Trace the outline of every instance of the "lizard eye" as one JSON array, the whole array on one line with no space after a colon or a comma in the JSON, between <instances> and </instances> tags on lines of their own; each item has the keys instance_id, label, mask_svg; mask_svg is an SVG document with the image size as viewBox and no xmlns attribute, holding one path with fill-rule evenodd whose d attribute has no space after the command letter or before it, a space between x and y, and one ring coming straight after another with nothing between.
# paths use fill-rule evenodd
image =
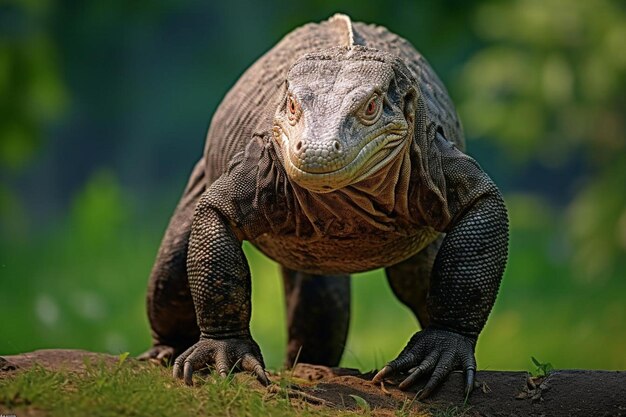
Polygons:
<instances>
[{"instance_id":1,"label":"lizard eye","mask_svg":"<svg viewBox=\"0 0 626 417\"><path fill-rule=\"evenodd\" d=\"M299 106L295 98L291 95L289 95L287 99L287 106L288 118L291 124L293 124L297 121L299 114Z\"/></svg>"},{"instance_id":2,"label":"lizard eye","mask_svg":"<svg viewBox=\"0 0 626 417\"><path fill-rule=\"evenodd\" d=\"M373 116L376 113L377 105L376 101L372 100L370 100L367 104L366 110L365 111L365 115L369 116Z\"/></svg>"},{"instance_id":3,"label":"lizard eye","mask_svg":"<svg viewBox=\"0 0 626 417\"><path fill-rule=\"evenodd\" d=\"M366 103L362 108L360 112L360 117L363 123L370 125L374 123L379 117L381 113L381 107L379 97L377 94L374 94Z\"/></svg>"}]
</instances>

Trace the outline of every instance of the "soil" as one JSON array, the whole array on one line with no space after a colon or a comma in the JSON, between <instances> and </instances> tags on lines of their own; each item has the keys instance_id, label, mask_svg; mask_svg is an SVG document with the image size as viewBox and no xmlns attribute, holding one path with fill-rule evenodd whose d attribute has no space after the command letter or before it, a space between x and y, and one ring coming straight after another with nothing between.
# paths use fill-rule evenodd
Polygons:
<instances>
[{"instance_id":1,"label":"soil","mask_svg":"<svg viewBox=\"0 0 626 417\"><path fill-rule=\"evenodd\" d=\"M475 387L465 406L463 394L463 375L459 372L452 373L446 382L424 404L413 401L419 385L410 391L401 391L395 387L400 379L390 379L381 386L370 383L374 372L362 373L355 369L335 368L303 364L299 364L295 369L282 375L271 375L274 382L286 377L293 382L287 393L294 401L305 401L323 407L338 409L358 409L359 397L367 402L374 415L391 416L404 407L427 409L436 414L437 410L451 410L464 411L463 416L626 416L626 371L557 370L542 378L531 378L527 372L505 371L481 371L477 373ZM118 359L114 356L78 350L40 350L34 352L0 358L0 378L10 378L12 373L29 367L37 363L50 370L68 369L80 372L87 360L103 360L115 363ZM276 384L267 389L270 394L286 392Z\"/></svg>"}]
</instances>

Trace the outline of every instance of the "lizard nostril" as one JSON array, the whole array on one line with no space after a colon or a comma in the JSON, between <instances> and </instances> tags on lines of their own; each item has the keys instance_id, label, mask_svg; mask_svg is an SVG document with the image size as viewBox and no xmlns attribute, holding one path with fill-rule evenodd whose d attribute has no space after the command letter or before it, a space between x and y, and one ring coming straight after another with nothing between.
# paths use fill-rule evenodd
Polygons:
<instances>
[{"instance_id":1,"label":"lizard nostril","mask_svg":"<svg viewBox=\"0 0 626 417\"><path fill-rule=\"evenodd\" d=\"M339 151L341 147L339 142L338 141L334 141L333 146L336 151Z\"/></svg>"},{"instance_id":2,"label":"lizard nostril","mask_svg":"<svg viewBox=\"0 0 626 417\"><path fill-rule=\"evenodd\" d=\"M299 151L301 150L302 146L302 141L298 141L296 145L296 150Z\"/></svg>"}]
</instances>

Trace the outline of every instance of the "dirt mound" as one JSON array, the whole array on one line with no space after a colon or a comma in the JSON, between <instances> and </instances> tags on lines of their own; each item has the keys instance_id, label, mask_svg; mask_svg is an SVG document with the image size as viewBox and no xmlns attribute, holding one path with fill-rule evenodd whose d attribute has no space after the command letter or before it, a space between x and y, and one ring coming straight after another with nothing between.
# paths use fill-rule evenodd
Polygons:
<instances>
[{"instance_id":1,"label":"dirt mound","mask_svg":"<svg viewBox=\"0 0 626 417\"><path fill-rule=\"evenodd\" d=\"M459 372L452 373L443 386L427 401L418 404L414 399L420 385L409 391L400 391L395 387L400 380L389 379L384 385L375 385L370 382L374 372L362 373L355 369L337 368L300 364L294 370L271 376L274 382L283 382L268 388L269 393L286 394L296 401L304 401L324 407L343 409L370 409L374 415L396 415L397 410L428 410L432 411L457 409L458 414L451 415L478 416L626 416L626 371L600 371L566 370L555 371L545 378L531 378L527 372L495 371L478 371L474 390L465 404L463 394L463 375ZM77 350L42 350L19 355L0 357L0 377L9 377L14 370L27 368L37 363L51 370L69 369L79 372L89 360L119 361L115 356ZM286 388L284 381L289 381Z\"/></svg>"}]
</instances>

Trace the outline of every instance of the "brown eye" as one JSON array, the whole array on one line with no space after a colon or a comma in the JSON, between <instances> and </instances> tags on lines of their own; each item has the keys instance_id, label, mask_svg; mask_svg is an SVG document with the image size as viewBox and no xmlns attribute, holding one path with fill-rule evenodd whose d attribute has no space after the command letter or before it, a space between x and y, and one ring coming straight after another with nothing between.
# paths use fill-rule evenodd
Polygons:
<instances>
[{"instance_id":1,"label":"brown eye","mask_svg":"<svg viewBox=\"0 0 626 417\"><path fill-rule=\"evenodd\" d=\"M293 123L297 120L299 107L294 97L290 95L289 94L287 101L287 109L289 121Z\"/></svg>"},{"instance_id":2,"label":"brown eye","mask_svg":"<svg viewBox=\"0 0 626 417\"><path fill-rule=\"evenodd\" d=\"M289 113L295 115L296 111L296 107L295 100L292 98L294 97L289 97L288 105Z\"/></svg>"},{"instance_id":3,"label":"brown eye","mask_svg":"<svg viewBox=\"0 0 626 417\"><path fill-rule=\"evenodd\" d=\"M381 114L381 103L377 94L374 94L365 104L361 109L359 115L362 122L367 125L372 125L378 119Z\"/></svg>"},{"instance_id":4,"label":"brown eye","mask_svg":"<svg viewBox=\"0 0 626 417\"><path fill-rule=\"evenodd\" d=\"M368 116L372 116L376 114L377 108L377 103L373 97L367 104L365 111L365 115Z\"/></svg>"}]
</instances>

